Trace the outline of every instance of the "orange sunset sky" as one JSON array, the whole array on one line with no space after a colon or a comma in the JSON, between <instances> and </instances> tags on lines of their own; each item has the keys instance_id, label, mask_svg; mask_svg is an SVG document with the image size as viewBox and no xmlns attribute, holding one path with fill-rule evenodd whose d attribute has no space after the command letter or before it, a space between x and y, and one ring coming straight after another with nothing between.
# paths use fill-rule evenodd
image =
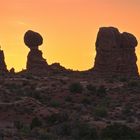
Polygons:
<instances>
[{"instance_id":1,"label":"orange sunset sky","mask_svg":"<svg viewBox=\"0 0 140 140\"><path fill-rule=\"evenodd\" d=\"M29 50L24 44L23 39L24 33L29 29L39 32L43 36L44 40L43 44L40 48L43 52L44 59L45 57L50 65L55 62L59 62L62 66L76 70L84 70L89 69L93 67L95 55L95 43L97 34L99 27L104 26L114 26L118 28L122 32L126 31L132 33L136 36L139 41L140 37L140 0L0 0L0 44L5 54L5 59L9 70L12 66L18 71L19 71L26 67L26 61ZM140 46L137 47L138 65L140 71Z\"/></svg>"}]
</instances>

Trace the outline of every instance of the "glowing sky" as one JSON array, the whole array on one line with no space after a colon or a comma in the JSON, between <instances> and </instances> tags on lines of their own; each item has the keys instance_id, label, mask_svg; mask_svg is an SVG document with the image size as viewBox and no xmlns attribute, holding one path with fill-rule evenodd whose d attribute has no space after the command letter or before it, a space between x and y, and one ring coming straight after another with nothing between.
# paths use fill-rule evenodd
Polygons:
<instances>
[{"instance_id":1,"label":"glowing sky","mask_svg":"<svg viewBox=\"0 0 140 140\"><path fill-rule=\"evenodd\" d=\"M26 61L29 50L24 44L23 39L24 34L26 30L31 29L38 32L43 36L44 40L44 44L39 48L43 51L43 55L47 60L49 64L56 62L58 62L67 68L70 68L76 70L85 70L90 68L93 66L95 55L95 42L97 33L99 27L104 26L114 26L118 28L121 32L126 31L134 34L139 41L140 35L140 0L0 0L0 44L5 53L5 57L8 68L15 67L16 71L18 71L26 67ZM137 47L138 64L140 69L140 46Z\"/></svg>"}]
</instances>

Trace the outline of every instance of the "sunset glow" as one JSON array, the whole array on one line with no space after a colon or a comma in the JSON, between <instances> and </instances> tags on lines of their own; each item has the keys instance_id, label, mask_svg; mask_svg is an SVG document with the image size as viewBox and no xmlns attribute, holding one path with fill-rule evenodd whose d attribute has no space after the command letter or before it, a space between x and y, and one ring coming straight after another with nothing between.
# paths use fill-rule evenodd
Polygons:
<instances>
[{"instance_id":1,"label":"sunset glow","mask_svg":"<svg viewBox=\"0 0 140 140\"><path fill-rule=\"evenodd\" d=\"M71 69L78 70L85 70L89 69L94 66L95 50L95 43L97 34L99 27L106 26L113 26L118 28L122 32L126 31L131 33L135 35L139 42L140 36L140 0L1 0L0 7L1 10L0 15L1 20L0 25L0 44L5 54L5 58L8 69L12 67L19 71L26 67L27 53L28 55L29 49L25 45L23 41L23 37L25 32L30 29L39 32L43 36L44 40L43 45L39 47L43 52L43 56L47 61L50 64L57 62L66 67ZM138 66L140 72L140 47L138 44L137 48Z\"/></svg>"}]
</instances>

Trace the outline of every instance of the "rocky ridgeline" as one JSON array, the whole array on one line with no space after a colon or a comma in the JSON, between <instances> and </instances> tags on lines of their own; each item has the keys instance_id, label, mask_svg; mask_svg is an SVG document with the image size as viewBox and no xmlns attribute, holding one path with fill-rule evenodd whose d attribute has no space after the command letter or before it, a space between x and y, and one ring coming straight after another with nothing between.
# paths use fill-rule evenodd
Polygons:
<instances>
[{"instance_id":1,"label":"rocky ridgeline","mask_svg":"<svg viewBox=\"0 0 140 140\"><path fill-rule=\"evenodd\" d=\"M95 58L95 64L93 70L97 76L113 76L113 75L129 77L134 76L138 76L138 69L136 64L137 58L136 54L135 53L135 48L138 44L137 40L135 36L131 34L126 32L122 33L120 33L118 29L113 27L103 27L101 28L100 28L97 36L96 47L97 54ZM43 41L42 37L39 33L29 30L25 33L24 38L24 42L28 47L30 50L27 57L26 72L30 72L36 74L42 75L49 73L62 73L71 71L72 70L67 70L58 63L55 63L49 66L45 59L43 58L41 49L40 51L38 46L42 45ZM5 63L4 56L4 54L2 50L0 50L0 72L3 73L8 72L7 67ZM10 71L10 73L14 73L13 67Z\"/></svg>"},{"instance_id":2,"label":"rocky ridgeline","mask_svg":"<svg viewBox=\"0 0 140 140\"><path fill-rule=\"evenodd\" d=\"M96 54L94 69L97 74L104 75L115 75L132 76L138 76L138 69L136 64L137 58L135 52L135 47L136 47L138 43L136 38L135 36L131 34L126 32L122 33L120 33L118 29L113 27L104 27L100 28L97 36L96 47L97 56Z\"/></svg>"}]
</instances>

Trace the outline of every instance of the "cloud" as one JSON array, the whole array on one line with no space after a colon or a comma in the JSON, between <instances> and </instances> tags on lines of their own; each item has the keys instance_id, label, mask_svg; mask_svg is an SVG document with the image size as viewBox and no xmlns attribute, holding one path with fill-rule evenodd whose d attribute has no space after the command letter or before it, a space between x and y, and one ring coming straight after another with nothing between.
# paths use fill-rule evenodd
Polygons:
<instances>
[{"instance_id":1,"label":"cloud","mask_svg":"<svg viewBox=\"0 0 140 140\"><path fill-rule=\"evenodd\" d=\"M25 26L28 26L28 24L22 21L17 21L17 24Z\"/></svg>"}]
</instances>

